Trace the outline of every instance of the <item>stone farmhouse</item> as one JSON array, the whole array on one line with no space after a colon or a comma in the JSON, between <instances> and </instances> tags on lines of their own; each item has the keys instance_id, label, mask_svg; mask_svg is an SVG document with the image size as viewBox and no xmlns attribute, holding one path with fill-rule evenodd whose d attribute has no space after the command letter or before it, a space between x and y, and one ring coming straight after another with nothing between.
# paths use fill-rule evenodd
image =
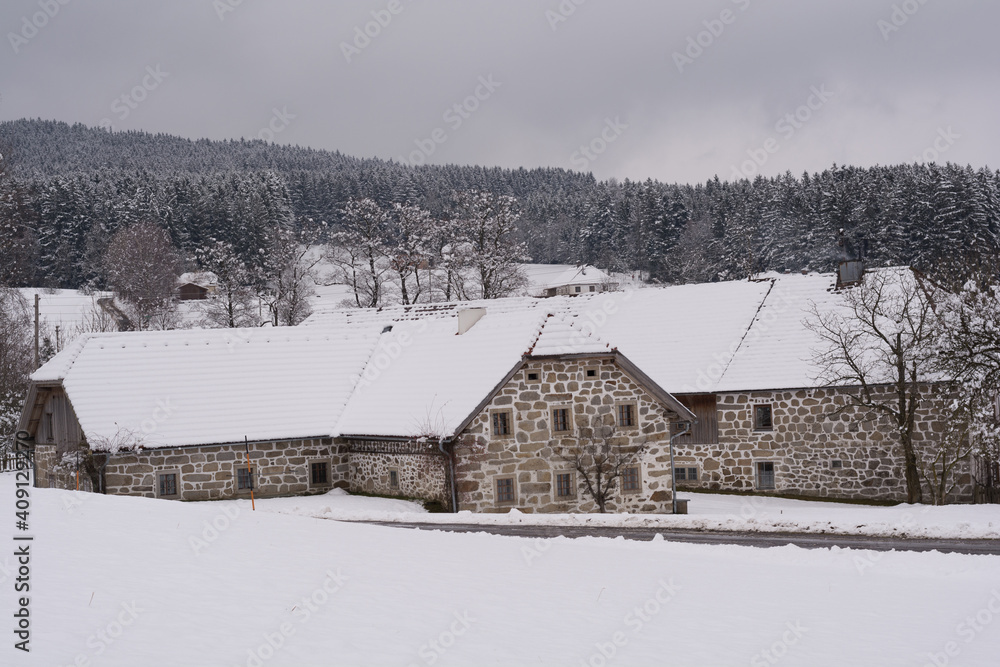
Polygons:
<instances>
[{"instance_id":1,"label":"stone farmhouse","mask_svg":"<svg viewBox=\"0 0 1000 667\"><path fill-rule=\"evenodd\" d=\"M788 493L818 497L905 500L902 461L888 422L842 408L852 387L819 387L812 360L817 341L803 323L810 305L836 309L841 298L833 274L772 275L756 280L565 296L318 312L300 327L101 334L83 336L35 372L20 424L36 445L37 485L73 487L80 468L84 487L109 493L189 500L260 496L322 492L334 488L435 501L453 511L589 512L597 508L566 452L578 450L599 423L617 446L639 454L623 470L607 508L619 512L670 512L672 475L678 487ZM917 439L934 439L944 429L938 409L943 397L920 406ZM972 501L969 466L959 469L953 501Z\"/></svg>"}]
</instances>

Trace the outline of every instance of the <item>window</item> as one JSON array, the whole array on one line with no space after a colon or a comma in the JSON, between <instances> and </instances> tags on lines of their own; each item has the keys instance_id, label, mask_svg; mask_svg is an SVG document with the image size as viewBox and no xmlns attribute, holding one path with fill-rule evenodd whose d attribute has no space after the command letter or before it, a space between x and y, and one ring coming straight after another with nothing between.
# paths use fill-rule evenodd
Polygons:
<instances>
[{"instance_id":1,"label":"window","mask_svg":"<svg viewBox=\"0 0 1000 667\"><path fill-rule=\"evenodd\" d=\"M169 473L160 473L158 476L158 497L178 496L178 472L171 472Z\"/></svg>"},{"instance_id":2,"label":"window","mask_svg":"<svg viewBox=\"0 0 1000 667\"><path fill-rule=\"evenodd\" d=\"M237 491L246 490L252 490L252 477L251 470L246 467L237 468Z\"/></svg>"},{"instance_id":3,"label":"window","mask_svg":"<svg viewBox=\"0 0 1000 667\"><path fill-rule=\"evenodd\" d=\"M557 408L552 411L552 430L555 432L566 432L570 430L569 413L569 408Z\"/></svg>"},{"instance_id":4,"label":"window","mask_svg":"<svg viewBox=\"0 0 1000 667\"><path fill-rule=\"evenodd\" d=\"M511 503L515 502L514 478L500 478L496 480L496 499L498 503Z\"/></svg>"},{"instance_id":5,"label":"window","mask_svg":"<svg viewBox=\"0 0 1000 667\"><path fill-rule=\"evenodd\" d=\"M557 497L564 498L574 496L573 473L558 473L556 476L556 493Z\"/></svg>"},{"instance_id":6,"label":"window","mask_svg":"<svg viewBox=\"0 0 1000 667\"><path fill-rule=\"evenodd\" d=\"M639 469L636 465L631 467L626 467L622 474L623 481L622 484L623 491L632 493L640 491L641 487Z\"/></svg>"},{"instance_id":7,"label":"window","mask_svg":"<svg viewBox=\"0 0 1000 667\"><path fill-rule=\"evenodd\" d=\"M44 438L45 442L55 442L53 426L53 414L47 411L43 413L42 430L44 434Z\"/></svg>"},{"instance_id":8,"label":"window","mask_svg":"<svg viewBox=\"0 0 1000 667\"><path fill-rule=\"evenodd\" d=\"M491 413L491 420L492 434L495 436L509 436L511 433L511 415L510 411L504 410Z\"/></svg>"},{"instance_id":9,"label":"window","mask_svg":"<svg viewBox=\"0 0 1000 667\"><path fill-rule=\"evenodd\" d=\"M589 292L594 292L596 291L596 287L593 285L589 286Z\"/></svg>"},{"instance_id":10,"label":"window","mask_svg":"<svg viewBox=\"0 0 1000 667\"><path fill-rule=\"evenodd\" d=\"M675 480L680 481L697 481L698 477L698 467L677 467L675 470Z\"/></svg>"},{"instance_id":11,"label":"window","mask_svg":"<svg viewBox=\"0 0 1000 667\"><path fill-rule=\"evenodd\" d=\"M539 373L537 372L529 372L527 375L527 380L530 382L535 382L539 381Z\"/></svg>"},{"instance_id":12,"label":"window","mask_svg":"<svg viewBox=\"0 0 1000 667\"><path fill-rule=\"evenodd\" d=\"M587 369L586 372L586 377L589 378L596 378L597 376L597 370L595 369Z\"/></svg>"},{"instance_id":13,"label":"window","mask_svg":"<svg viewBox=\"0 0 1000 667\"><path fill-rule=\"evenodd\" d=\"M575 288L575 292L578 293L582 292L581 291L581 287L580 286L576 286Z\"/></svg>"},{"instance_id":14,"label":"window","mask_svg":"<svg viewBox=\"0 0 1000 667\"><path fill-rule=\"evenodd\" d=\"M757 477L757 489L774 489L775 485L774 466L773 462L765 461L756 463Z\"/></svg>"},{"instance_id":15,"label":"window","mask_svg":"<svg viewBox=\"0 0 1000 667\"><path fill-rule=\"evenodd\" d=\"M619 404L617 407L617 425L621 427L633 427L636 425L635 418L635 408L634 404Z\"/></svg>"},{"instance_id":16,"label":"window","mask_svg":"<svg viewBox=\"0 0 1000 667\"><path fill-rule=\"evenodd\" d=\"M389 485L391 489L399 489L399 477L398 470L394 469L389 469Z\"/></svg>"},{"instance_id":17,"label":"window","mask_svg":"<svg viewBox=\"0 0 1000 667\"><path fill-rule=\"evenodd\" d=\"M753 426L754 430L772 430L773 426L771 405L767 404L755 404L753 407Z\"/></svg>"},{"instance_id":18,"label":"window","mask_svg":"<svg viewBox=\"0 0 1000 667\"><path fill-rule=\"evenodd\" d=\"M831 468L838 469L842 469L843 467L843 460L831 460Z\"/></svg>"},{"instance_id":19,"label":"window","mask_svg":"<svg viewBox=\"0 0 1000 667\"><path fill-rule=\"evenodd\" d=\"M311 463L310 468L310 480L312 485L324 485L329 483L329 461L316 461Z\"/></svg>"}]
</instances>

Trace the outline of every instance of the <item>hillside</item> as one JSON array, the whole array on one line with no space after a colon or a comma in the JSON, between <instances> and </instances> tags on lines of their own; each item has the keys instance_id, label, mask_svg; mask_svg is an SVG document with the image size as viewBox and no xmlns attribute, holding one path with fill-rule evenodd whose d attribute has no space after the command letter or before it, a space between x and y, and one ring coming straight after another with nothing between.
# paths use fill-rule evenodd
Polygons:
<instances>
[{"instance_id":1,"label":"hillside","mask_svg":"<svg viewBox=\"0 0 1000 667\"><path fill-rule=\"evenodd\" d=\"M454 191L477 189L517 196L522 210L520 232L535 263L588 263L618 271L645 271L656 282L692 282L743 277L761 271L830 270L841 256L862 254L872 264L909 264L929 270L958 255L990 257L1000 249L1000 177L993 169L931 164L862 168L835 166L820 173L726 182L715 179L703 184L667 184L654 181L597 182L592 176L559 169L515 170L451 165L411 167L388 161L349 157L341 153L247 141L207 141L135 132L117 133L51 121L19 120L0 124L0 145L10 177L4 180L0 218L27 223L23 245L28 257L16 283L71 288L96 281L89 265L110 234L137 221L152 219L167 227L176 245L190 257L213 237L244 245L263 228L293 221L300 226L323 221L336 229L346 202L353 197L371 197L381 204L413 202L440 216L449 215ZM248 255L261 248L245 247Z\"/></svg>"}]
</instances>

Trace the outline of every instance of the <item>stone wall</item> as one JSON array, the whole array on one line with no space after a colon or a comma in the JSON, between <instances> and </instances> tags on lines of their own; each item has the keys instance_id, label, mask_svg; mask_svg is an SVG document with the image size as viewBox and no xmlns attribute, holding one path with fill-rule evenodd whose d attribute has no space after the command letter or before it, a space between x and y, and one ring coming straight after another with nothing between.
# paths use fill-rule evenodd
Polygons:
<instances>
[{"instance_id":1,"label":"stone wall","mask_svg":"<svg viewBox=\"0 0 1000 667\"><path fill-rule=\"evenodd\" d=\"M349 458L348 487L350 491L428 500L441 502L444 507L450 507L451 503L447 461L434 444L409 442L348 440L346 446ZM394 487L392 471L396 471Z\"/></svg>"},{"instance_id":2,"label":"stone wall","mask_svg":"<svg viewBox=\"0 0 1000 667\"><path fill-rule=\"evenodd\" d=\"M667 445L670 418L674 416L619 368L612 358L606 358L564 360L542 359L529 360L474 419L456 444L456 471L459 509L481 512L502 512L514 507L523 512L592 512L597 510L595 503L580 486L574 466L561 458L579 444L580 428L587 429L595 418L613 421L618 403L630 403L635 405L636 427L617 429L615 436L625 448L645 447L645 452L639 461L640 485L638 492L623 492L619 479L617 491L607 510L619 512L669 512L671 507L669 450ZM512 419L512 433L505 437L492 436L491 415L496 411L509 411ZM564 407L571 410L571 432L553 433L551 409ZM555 475L568 472L574 474L573 497L557 497ZM513 478L515 501L508 503L497 502L497 478ZM588 377L587 370L594 370L594 377Z\"/></svg>"},{"instance_id":3,"label":"stone wall","mask_svg":"<svg viewBox=\"0 0 1000 667\"><path fill-rule=\"evenodd\" d=\"M757 462L773 462L774 492L823 497L906 501L906 491L902 452L894 433L894 427L887 417L870 414L861 408L850 406L846 389L803 389L719 394L717 404L719 444L679 444L676 449L676 467L698 467L698 480L678 482L678 488L695 488L769 492L758 487ZM936 447L945 426L942 414L945 396L923 401L919 408L914 443L918 451ZM971 480L967 466L957 472L959 484L949 498L952 503L971 501ZM752 411L754 403L771 405L773 429L754 431ZM925 388L925 395L935 396L931 388Z\"/></svg>"},{"instance_id":4,"label":"stone wall","mask_svg":"<svg viewBox=\"0 0 1000 667\"><path fill-rule=\"evenodd\" d=\"M139 452L125 452L114 455L106 468L107 493L112 494L158 497L157 480L160 473L178 472L178 500L211 500L229 498L249 497L249 490L237 490L236 470L246 466L246 450L243 443L236 444L143 450ZM343 486L348 473L346 453L329 439L308 439L257 443L250 443L250 461L254 471L254 494L258 497L291 495L327 491L335 486ZM324 460L330 464L327 484L310 484L310 464Z\"/></svg>"}]
</instances>

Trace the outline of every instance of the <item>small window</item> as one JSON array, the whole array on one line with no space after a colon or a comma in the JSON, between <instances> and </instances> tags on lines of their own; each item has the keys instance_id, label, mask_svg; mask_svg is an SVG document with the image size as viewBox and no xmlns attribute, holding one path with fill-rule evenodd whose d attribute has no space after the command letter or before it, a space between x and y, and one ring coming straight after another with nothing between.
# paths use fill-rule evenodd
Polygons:
<instances>
[{"instance_id":1,"label":"small window","mask_svg":"<svg viewBox=\"0 0 1000 667\"><path fill-rule=\"evenodd\" d=\"M773 462L767 461L763 461L756 464L757 478L757 489L774 489L775 485L774 466Z\"/></svg>"},{"instance_id":2,"label":"small window","mask_svg":"<svg viewBox=\"0 0 1000 667\"><path fill-rule=\"evenodd\" d=\"M515 502L514 478L500 478L496 480L496 497L498 503L511 503Z\"/></svg>"},{"instance_id":3,"label":"small window","mask_svg":"<svg viewBox=\"0 0 1000 667\"><path fill-rule=\"evenodd\" d=\"M624 469L622 476L623 479L622 486L624 492L632 493L640 491L641 488L639 470L638 466L631 466Z\"/></svg>"},{"instance_id":4,"label":"small window","mask_svg":"<svg viewBox=\"0 0 1000 667\"><path fill-rule=\"evenodd\" d=\"M389 469L389 485L391 489L399 489L399 477L398 470L394 469Z\"/></svg>"},{"instance_id":5,"label":"small window","mask_svg":"<svg viewBox=\"0 0 1000 667\"><path fill-rule=\"evenodd\" d=\"M53 425L53 414L47 411L43 413L43 418L42 429L45 437L45 441L50 443L55 441Z\"/></svg>"},{"instance_id":6,"label":"small window","mask_svg":"<svg viewBox=\"0 0 1000 667\"><path fill-rule=\"evenodd\" d=\"M755 404L753 408L754 430L768 431L773 429L772 412L771 404Z\"/></svg>"},{"instance_id":7,"label":"small window","mask_svg":"<svg viewBox=\"0 0 1000 667\"><path fill-rule=\"evenodd\" d=\"M509 436L511 433L511 412L504 410L491 413L492 433L495 436Z\"/></svg>"},{"instance_id":8,"label":"small window","mask_svg":"<svg viewBox=\"0 0 1000 667\"><path fill-rule=\"evenodd\" d=\"M539 381L539 373L537 372L529 372L527 375L527 380L530 382L535 382Z\"/></svg>"},{"instance_id":9,"label":"small window","mask_svg":"<svg viewBox=\"0 0 1000 667\"><path fill-rule=\"evenodd\" d=\"M560 473L556 475L556 493L557 497L564 498L575 496L574 490L573 477L572 473Z\"/></svg>"},{"instance_id":10,"label":"small window","mask_svg":"<svg viewBox=\"0 0 1000 667\"><path fill-rule=\"evenodd\" d=\"M581 286L576 286L575 288L575 292L578 293L580 293L582 289Z\"/></svg>"},{"instance_id":11,"label":"small window","mask_svg":"<svg viewBox=\"0 0 1000 667\"><path fill-rule=\"evenodd\" d=\"M586 377L589 378L596 378L597 376L597 370L595 369L587 369L586 372Z\"/></svg>"},{"instance_id":12,"label":"small window","mask_svg":"<svg viewBox=\"0 0 1000 667\"><path fill-rule=\"evenodd\" d=\"M310 470L310 476L311 484L316 485L323 485L329 483L329 461L316 461L311 463Z\"/></svg>"},{"instance_id":13,"label":"small window","mask_svg":"<svg viewBox=\"0 0 1000 667\"><path fill-rule=\"evenodd\" d=\"M178 496L178 473L174 472L170 473L162 473L158 475L158 493L159 497Z\"/></svg>"},{"instance_id":14,"label":"small window","mask_svg":"<svg viewBox=\"0 0 1000 667\"><path fill-rule=\"evenodd\" d=\"M552 430L555 432L566 432L570 430L569 413L569 408L557 408L552 411Z\"/></svg>"},{"instance_id":15,"label":"small window","mask_svg":"<svg viewBox=\"0 0 1000 667\"><path fill-rule=\"evenodd\" d=\"M591 292L595 292L596 290L595 286L593 285L592 284L589 288L590 293Z\"/></svg>"},{"instance_id":16,"label":"small window","mask_svg":"<svg viewBox=\"0 0 1000 667\"><path fill-rule=\"evenodd\" d=\"M635 406L632 404L619 404L617 407L617 424L621 427L635 427Z\"/></svg>"},{"instance_id":17,"label":"small window","mask_svg":"<svg viewBox=\"0 0 1000 667\"><path fill-rule=\"evenodd\" d=\"M698 467L677 467L675 470L675 479L678 481L697 481L698 477Z\"/></svg>"},{"instance_id":18,"label":"small window","mask_svg":"<svg viewBox=\"0 0 1000 667\"><path fill-rule=\"evenodd\" d=\"M843 460L831 460L831 468L838 469L844 468L843 467Z\"/></svg>"},{"instance_id":19,"label":"small window","mask_svg":"<svg viewBox=\"0 0 1000 667\"><path fill-rule=\"evenodd\" d=\"M250 469L246 467L237 468L237 490L252 490L252 474Z\"/></svg>"}]
</instances>

